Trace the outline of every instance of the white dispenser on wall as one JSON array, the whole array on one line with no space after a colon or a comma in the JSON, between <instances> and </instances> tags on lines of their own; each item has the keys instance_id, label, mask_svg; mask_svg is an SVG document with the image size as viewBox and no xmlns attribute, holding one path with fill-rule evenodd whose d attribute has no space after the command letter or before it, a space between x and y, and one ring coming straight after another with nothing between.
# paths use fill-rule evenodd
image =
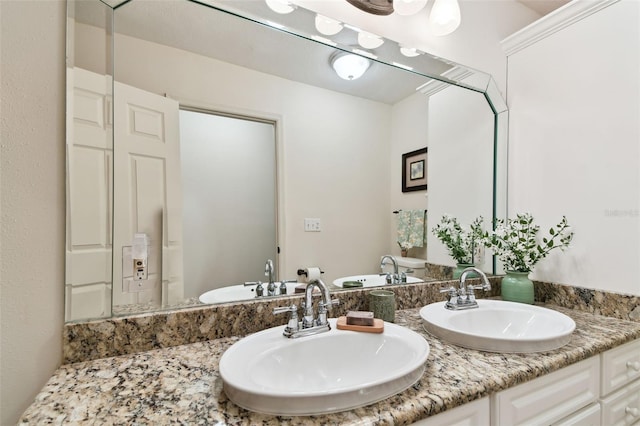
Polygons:
<instances>
[{"instance_id":1,"label":"white dispenser on wall","mask_svg":"<svg viewBox=\"0 0 640 426\"><path fill-rule=\"evenodd\" d=\"M140 280L144 280L148 279L148 236L144 233L136 233L133 238L131 250L133 266L133 279L137 281Z\"/></svg>"},{"instance_id":2,"label":"white dispenser on wall","mask_svg":"<svg viewBox=\"0 0 640 426\"><path fill-rule=\"evenodd\" d=\"M426 260L417 258L407 257L394 256L398 264L398 272L400 273L405 272L406 275L422 279L426 277ZM390 259L386 259L384 262L383 273L393 273L393 265Z\"/></svg>"}]
</instances>

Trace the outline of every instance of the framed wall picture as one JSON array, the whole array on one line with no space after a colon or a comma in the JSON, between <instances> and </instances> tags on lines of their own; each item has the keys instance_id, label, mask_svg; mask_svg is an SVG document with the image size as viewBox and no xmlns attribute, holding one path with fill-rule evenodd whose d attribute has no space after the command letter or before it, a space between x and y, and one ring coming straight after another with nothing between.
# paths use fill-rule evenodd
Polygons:
<instances>
[{"instance_id":1,"label":"framed wall picture","mask_svg":"<svg viewBox=\"0 0 640 426\"><path fill-rule=\"evenodd\" d=\"M407 192L418 191L427 189L427 147L406 153L402 155L402 192Z\"/></svg>"}]
</instances>

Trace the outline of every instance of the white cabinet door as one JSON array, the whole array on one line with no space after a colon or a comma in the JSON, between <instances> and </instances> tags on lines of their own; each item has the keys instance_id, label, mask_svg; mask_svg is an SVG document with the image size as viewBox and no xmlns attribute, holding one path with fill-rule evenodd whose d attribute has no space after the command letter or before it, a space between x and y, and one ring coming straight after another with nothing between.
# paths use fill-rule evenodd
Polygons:
<instances>
[{"instance_id":1,"label":"white cabinet door","mask_svg":"<svg viewBox=\"0 0 640 426\"><path fill-rule=\"evenodd\" d=\"M534 425L551 424L582 408L596 401L599 395L600 368L599 357L593 357L572 365L534 380L497 393L492 399L492 416L495 425Z\"/></svg>"},{"instance_id":2,"label":"white cabinet door","mask_svg":"<svg viewBox=\"0 0 640 426\"><path fill-rule=\"evenodd\" d=\"M599 403L594 403L588 407L576 413L572 414L566 418L558 422L553 424L553 426L601 426L601 407Z\"/></svg>"}]
</instances>

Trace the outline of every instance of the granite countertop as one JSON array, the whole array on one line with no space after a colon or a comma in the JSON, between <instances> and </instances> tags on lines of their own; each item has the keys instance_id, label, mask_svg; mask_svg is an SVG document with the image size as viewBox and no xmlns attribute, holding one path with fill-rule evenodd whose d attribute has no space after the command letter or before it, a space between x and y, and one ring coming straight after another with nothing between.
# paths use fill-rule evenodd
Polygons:
<instances>
[{"instance_id":1,"label":"granite countertop","mask_svg":"<svg viewBox=\"0 0 640 426\"><path fill-rule=\"evenodd\" d=\"M240 338L231 337L133 354L63 365L53 375L20 420L20 425L53 424L204 424L208 425L253 424L273 425L348 424L407 424L543 375L640 337L640 323L622 320L554 306L546 306L573 317L577 326L570 342L562 348L549 352L529 354L499 354L466 349L445 343L423 330L418 308L396 312L396 323L420 332L429 342L430 352L424 375L416 384L403 392L374 404L353 410L322 416L298 417L279 417L254 413L240 408L226 398L218 372L218 362L223 352Z\"/></svg>"}]
</instances>

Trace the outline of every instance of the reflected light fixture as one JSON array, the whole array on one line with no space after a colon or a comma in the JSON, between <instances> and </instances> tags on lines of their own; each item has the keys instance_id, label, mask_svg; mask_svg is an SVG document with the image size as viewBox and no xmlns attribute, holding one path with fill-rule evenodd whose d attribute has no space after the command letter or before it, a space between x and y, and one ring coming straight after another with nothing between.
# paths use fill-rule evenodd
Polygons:
<instances>
[{"instance_id":1,"label":"reflected light fixture","mask_svg":"<svg viewBox=\"0 0 640 426\"><path fill-rule=\"evenodd\" d=\"M332 56L330 61L333 68L340 78L347 80L354 80L360 78L370 66L370 61L367 59L358 55L342 52Z\"/></svg>"},{"instance_id":2,"label":"reflected light fixture","mask_svg":"<svg viewBox=\"0 0 640 426\"><path fill-rule=\"evenodd\" d=\"M287 0L265 0L268 7L275 12L281 14L287 14L292 12L296 8L293 4Z\"/></svg>"},{"instance_id":3,"label":"reflected light fixture","mask_svg":"<svg viewBox=\"0 0 640 426\"><path fill-rule=\"evenodd\" d=\"M417 13L424 8L428 1L429 0L394 0L393 5L395 13L399 15L406 16L413 15Z\"/></svg>"},{"instance_id":4,"label":"reflected light fixture","mask_svg":"<svg viewBox=\"0 0 640 426\"><path fill-rule=\"evenodd\" d=\"M404 56L409 57L415 57L420 55L421 53L416 48L403 46L401 44L400 49L400 51Z\"/></svg>"},{"instance_id":5,"label":"reflected light fixture","mask_svg":"<svg viewBox=\"0 0 640 426\"><path fill-rule=\"evenodd\" d=\"M457 29L461 21L461 17L459 5L457 0L435 0L429 18L430 29L433 34L437 36L443 36L451 33Z\"/></svg>"},{"instance_id":6,"label":"reflected light fixture","mask_svg":"<svg viewBox=\"0 0 640 426\"><path fill-rule=\"evenodd\" d=\"M340 32L343 28L342 22L324 16L316 13L315 22L315 26L318 31L322 34L327 35L334 35Z\"/></svg>"},{"instance_id":7,"label":"reflected light fixture","mask_svg":"<svg viewBox=\"0 0 640 426\"><path fill-rule=\"evenodd\" d=\"M358 44L364 48L369 49L374 49L380 46L384 43L384 40L380 37L374 34L363 31L358 32Z\"/></svg>"}]
</instances>

